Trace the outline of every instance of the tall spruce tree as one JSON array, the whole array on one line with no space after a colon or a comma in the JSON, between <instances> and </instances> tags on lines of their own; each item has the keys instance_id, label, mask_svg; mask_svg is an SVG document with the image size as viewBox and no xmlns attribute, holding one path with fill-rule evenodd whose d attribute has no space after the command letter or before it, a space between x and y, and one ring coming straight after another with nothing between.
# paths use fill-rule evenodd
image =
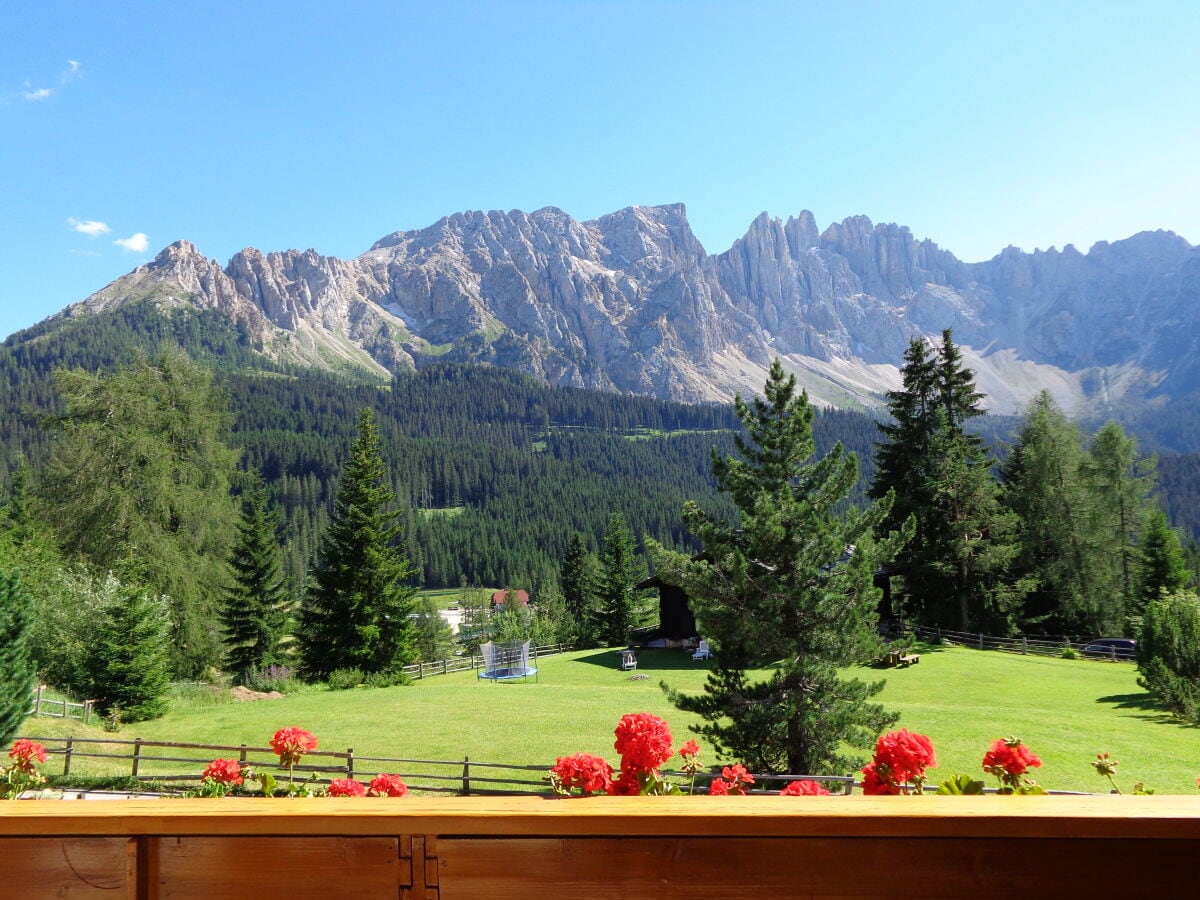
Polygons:
<instances>
[{"instance_id":1,"label":"tall spruce tree","mask_svg":"<svg viewBox=\"0 0 1200 900\"><path fill-rule=\"evenodd\" d=\"M600 613L598 628L601 643L608 646L627 645L630 641L634 630L641 625L644 617L645 593L635 590L634 585L645 577L645 564L637 554L634 540L621 513L613 512L610 516L604 537L600 558L600 576L597 591Z\"/></svg>"},{"instance_id":2,"label":"tall spruce tree","mask_svg":"<svg viewBox=\"0 0 1200 900\"><path fill-rule=\"evenodd\" d=\"M700 696L669 690L672 703L705 719L696 731L708 737L723 755L740 760L756 771L802 773L844 772L860 762L853 751L867 748L897 717L870 700L883 686L842 677L839 668L866 661L878 652L877 625L879 592L873 582L877 561L891 558L912 528L876 540L873 533L889 512L890 496L864 510L840 511L858 478L857 459L837 445L825 456L813 462L812 413L806 394L795 395L796 383L777 360L771 366L763 398L734 404L747 434L736 439L738 457L713 456L713 470L720 489L731 497L740 514L736 524L711 518L692 501L685 505L683 519L703 548L696 559L648 541L659 579L688 592L699 626L715 652L715 663Z\"/></svg>"},{"instance_id":3,"label":"tall spruce tree","mask_svg":"<svg viewBox=\"0 0 1200 900\"><path fill-rule=\"evenodd\" d=\"M936 352L931 352L923 338L913 338L905 357L902 390L889 393L890 422L880 426L887 440L878 447L876 476L869 494L877 500L892 492L896 503L883 529L894 528L910 514L915 521L915 535L902 552L896 566L904 580L903 608L924 622L967 630L980 627L1007 629L1020 613L1021 599L1031 582L1011 579L1007 571L1017 551L1017 520L998 504L998 486L990 473L990 463L978 437L965 431L965 422L982 414L982 394L975 389L972 372L964 367L961 354L947 329Z\"/></svg>"},{"instance_id":4,"label":"tall spruce tree","mask_svg":"<svg viewBox=\"0 0 1200 900\"><path fill-rule=\"evenodd\" d=\"M280 662L281 642L286 635L291 602L281 573L277 515L268 509L265 488L257 481L244 497L238 539L231 558L234 581L225 597L222 621L226 650L226 666L236 682L243 683L250 673Z\"/></svg>"},{"instance_id":5,"label":"tall spruce tree","mask_svg":"<svg viewBox=\"0 0 1200 900\"><path fill-rule=\"evenodd\" d=\"M31 597L23 588L19 573L0 570L0 746L5 746L15 735L28 714L35 681L35 671L27 639L33 610Z\"/></svg>"},{"instance_id":6,"label":"tall spruce tree","mask_svg":"<svg viewBox=\"0 0 1200 900\"><path fill-rule=\"evenodd\" d=\"M106 609L88 653L89 692L101 714L114 716L122 722L135 722L158 717L167 710L166 693L170 683L169 624L164 601L146 593L139 587L137 578L131 578L114 602Z\"/></svg>"},{"instance_id":7,"label":"tall spruce tree","mask_svg":"<svg viewBox=\"0 0 1200 900\"><path fill-rule=\"evenodd\" d=\"M569 541L568 550L559 567L568 633L563 639L582 647L596 646L598 640L597 587L599 580L599 568L596 558L587 549L579 533L573 533Z\"/></svg>"},{"instance_id":8,"label":"tall spruce tree","mask_svg":"<svg viewBox=\"0 0 1200 900\"><path fill-rule=\"evenodd\" d=\"M1155 507L1148 516L1141 537L1139 556L1138 587L1138 606L1134 613L1141 615L1149 602L1164 594L1174 594L1182 591L1194 581L1194 574L1188 569L1179 535L1171 528L1166 515L1161 508Z\"/></svg>"},{"instance_id":9,"label":"tall spruce tree","mask_svg":"<svg viewBox=\"0 0 1200 900\"><path fill-rule=\"evenodd\" d=\"M415 660L414 627L410 617L415 611L416 587L410 583L417 571L408 559L400 535L394 501L380 447L373 410L366 408L360 413L356 437L336 497L334 512L322 541L302 611L298 636L302 658L302 671L310 678L326 677L334 670L356 668L367 674L382 673L394 674Z\"/></svg>"}]
</instances>

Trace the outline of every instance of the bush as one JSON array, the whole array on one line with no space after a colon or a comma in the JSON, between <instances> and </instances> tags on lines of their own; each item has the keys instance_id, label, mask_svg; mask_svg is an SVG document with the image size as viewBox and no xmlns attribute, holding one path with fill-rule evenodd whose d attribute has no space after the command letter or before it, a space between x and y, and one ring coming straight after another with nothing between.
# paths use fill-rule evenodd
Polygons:
<instances>
[{"instance_id":1,"label":"bush","mask_svg":"<svg viewBox=\"0 0 1200 900\"><path fill-rule=\"evenodd\" d=\"M1190 722L1197 722L1200 709L1200 598L1190 592L1178 592L1152 600L1146 609L1137 647L1139 676L1138 684L1152 693L1169 709L1178 716Z\"/></svg>"},{"instance_id":2,"label":"bush","mask_svg":"<svg viewBox=\"0 0 1200 900\"><path fill-rule=\"evenodd\" d=\"M292 667L284 665L270 665L263 669L251 668L246 674L243 680L246 687L254 691L264 692L277 691L281 693L293 693L301 690L303 686Z\"/></svg>"},{"instance_id":3,"label":"bush","mask_svg":"<svg viewBox=\"0 0 1200 900\"><path fill-rule=\"evenodd\" d=\"M355 688L364 683L366 677L360 668L340 668L330 672L326 682L329 689L336 691Z\"/></svg>"},{"instance_id":4,"label":"bush","mask_svg":"<svg viewBox=\"0 0 1200 900\"><path fill-rule=\"evenodd\" d=\"M1080 652L1071 646L1063 646L1059 652L1059 658L1070 660L1077 660L1081 658Z\"/></svg>"}]
</instances>

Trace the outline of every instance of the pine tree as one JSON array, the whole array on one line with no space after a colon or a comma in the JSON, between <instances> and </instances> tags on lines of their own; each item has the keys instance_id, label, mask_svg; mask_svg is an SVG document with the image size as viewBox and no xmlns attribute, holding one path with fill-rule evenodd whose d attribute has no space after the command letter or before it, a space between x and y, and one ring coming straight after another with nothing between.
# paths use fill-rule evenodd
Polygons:
<instances>
[{"instance_id":1,"label":"pine tree","mask_svg":"<svg viewBox=\"0 0 1200 900\"><path fill-rule=\"evenodd\" d=\"M235 581L226 594L222 622L226 648L226 665L236 681L241 684L252 671L264 669L281 661L280 644L285 636L291 603L280 569L277 516L267 508L266 493L260 481L244 497L238 538L231 560Z\"/></svg>"},{"instance_id":2,"label":"pine tree","mask_svg":"<svg viewBox=\"0 0 1200 900\"><path fill-rule=\"evenodd\" d=\"M738 458L713 455L713 470L720 489L731 497L740 512L736 525L712 518L691 501L684 507L684 522L701 543L703 553L694 559L649 541L659 580L684 588L690 598L700 627L715 652L715 663L701 696L669 691L673 704L706 720L695 730L709 738L724 755L741 760L753 770L805 774L843 772L857 763L852 751L868 747L897 717L870 700L883 686L841 677L839 668L864 662L878 653L877 624L879 592L873 583L877 561L890 558L908 534L893 534L876 541L873 534L888 513L890 497L863 511L840 511L858 478L857 459L838 446L813 462L812 411L806 394L795 396L796 383L776 359L765 384L765 396L748 404L739 397L734 406L747 432L736 441Z\"/></svg>"},{"instance_id":3,"label":"pine tree","mask_svg":"<svg viewBox=\"0 0 1200 900\"><path fill-rule=\"evenodd\" d=\"M164 602L147 594L138 587L126 584L117 600L107 608L90 649L87 665L90 680L89 691L101 715L114 715L122 722L136 722L161 716L167 707L166 694L170 681L168 618Z\"/></svg>"},{"instance_id":4,"label":"pine tree","mask_svg":"<svg viewBox=\"0 0 1200 900\"><path fill-rule=\"evenodd\" d=\"M597 592L600 610L599 635L602 644L609 646L627 646L634 630L641 625L644 617L644 593L635 590L634 585L645 577L645 565L637 555L633 537L621 512L612 512L604 536L600 560L601 571Z\"/></svg>"},{"instance_id":5,"label":"pine tree","mask_svg":"<svg viewBox=\"0 0 1200 900\"><path fill-rule=\"evenodd\" d=\"M35 671L29 648L27 636L33 612L31 598L24 588L17 571L7 572L0 570L0 746L5 746L17 732L29 711L35 680Z\"/></svg>"},{"instance_id":6,"label":"pine tree","mask_svg":"<svg viewBox=\"0 0 1200 900\"><path fill-rule=\"evenodd\" d=\"M406 556L393 506L394 496L381 454L373 410L365 408L360 415L356 438L338 492L333 515L325 532L301 615L299 638L304 673L311 678L326 677L337 669L356 668L369 675L376 673L394 674L417 658L410 614L414 613L416 588L409 583L417 572Z\"/></svg>"}]
</instances>

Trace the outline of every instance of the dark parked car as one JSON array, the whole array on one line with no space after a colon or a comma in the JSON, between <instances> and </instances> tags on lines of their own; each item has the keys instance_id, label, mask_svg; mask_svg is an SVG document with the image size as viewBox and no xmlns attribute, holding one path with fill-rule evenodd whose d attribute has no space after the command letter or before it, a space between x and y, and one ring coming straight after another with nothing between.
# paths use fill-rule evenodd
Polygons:
<instances>
[{"instance_id":1,"label":"dark parked car","mask_svg":"<svg viewBox=\"0 0 1200 900\"><path fill-rule=\"evenodd\" d=\"M1136 657L1136 640L1127 638L1097 638L1082 648L1083 656L1091 658L1102 658L1132 660Z\"/></svg>"}]
</instances>

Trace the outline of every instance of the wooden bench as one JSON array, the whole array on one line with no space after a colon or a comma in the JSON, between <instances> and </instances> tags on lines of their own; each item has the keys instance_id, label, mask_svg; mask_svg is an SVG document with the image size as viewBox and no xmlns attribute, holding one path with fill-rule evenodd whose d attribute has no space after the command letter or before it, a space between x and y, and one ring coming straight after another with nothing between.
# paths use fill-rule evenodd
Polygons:
<instances>
[{"instance_id":1,"label":"wooden bench","mask_svg":"<svg viewBox=\"0 0 1200 900\"><path fill-rule=\"evenodd\" d=\"M910 665L919 663L920 659L920 655L915 653L902 653L898 654L897 665L899 667L907 667Z\"/></svg>"},{"instance_id":2,"label":"wooden bench","mask_svg":"<svg viewBox=\"0 0 1200 900\"><path fill-rule=\"evenodd\" d=\"M356 799L271 799L79 801L9 801L0 817L0 852L5 862L3 895L30 900L49 897L214 900L300 900L335 897L437 900L537 900L541 898L660 900L705 898L960 897L973 898L1127 896L1142 898L1195 896L1195 861L1200 855L1200 796L876 797L854 795L827 797L622 797L561 800L540 797Z\"/></svg>"}]
</instances>

